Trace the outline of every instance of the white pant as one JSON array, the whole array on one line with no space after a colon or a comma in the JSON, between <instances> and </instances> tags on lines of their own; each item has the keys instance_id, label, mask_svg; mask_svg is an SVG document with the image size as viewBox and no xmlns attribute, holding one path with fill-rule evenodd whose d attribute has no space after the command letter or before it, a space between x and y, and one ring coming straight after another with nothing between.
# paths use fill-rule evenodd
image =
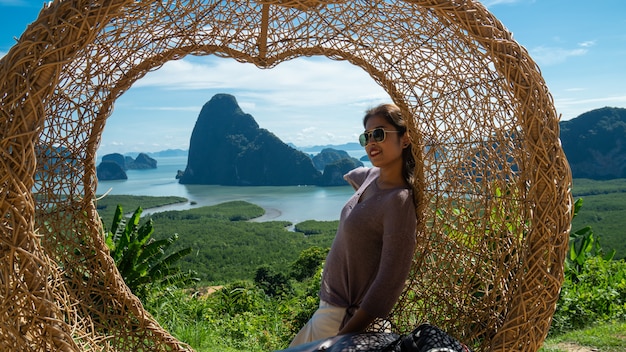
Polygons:
<instances>
[{"instance_id":1,"label":"white pant","mask_svg":"<svg viewBox=\"0 0 626 352\"><path fill-rule=\"evenodd\" d=\"M292 341L289 347L293 347L302 344L335 336L338 334L340 327L346 313L346 308L334 306L324 301L320 301L319 307L310 319L298 333Z\"/></svg>"}]
</instances>

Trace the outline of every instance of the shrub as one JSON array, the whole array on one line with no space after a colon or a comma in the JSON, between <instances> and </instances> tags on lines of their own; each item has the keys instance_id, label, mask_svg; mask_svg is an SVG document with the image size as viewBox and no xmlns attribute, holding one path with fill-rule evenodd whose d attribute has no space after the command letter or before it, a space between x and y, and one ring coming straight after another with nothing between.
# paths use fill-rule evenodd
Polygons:
<instances>
[{"instance_id":1,"label":"shrub","mask_svg":"<svg viewBox=\"0 0 626 352\"><path fill-rule=\"evenodd\" d=\"M139 227L142 208L138 207L129 219L124 218L122 206L118 205L114 217L110 231L105 231L105 241L120 273L129 289L144 302L151 290L165 288L171 286L185 286L197 280L194 272L183 272L173 264L191 252L190 248L183 249L164 257L167 250L178 238L177 234L165 239L155 241L151 238L154 232L152 218Z\"/></svg>"},{"instance_id":2,"label":"shrub","mask_svg":"<svg viewBox=\"0 0 626 352\"><path fill-rule=\"evenodd\" d=\"M556 310L550 330L551 335L560 334L571 330L584 328L598 322L604 322L617 319L622 320L626 319L626 262L622 260L613 260L614 251L605 254L591 227L587 226L571 233L569 251L565 263L565 276ZM582 206L582 199L578 199L574 207L574 216L576 216Z\"/></svg>"},{"instance_id":3,"label":"shrub","mask_svg":"<svg viewBox=\"0 0 626 352\"><path fill-rule=\"evenodd\" d=\"M279 272L275 272L267 266L262 266L257 269L254 281L267 295L272 296L276 296L283 295L291 293L293 289L288 277L282 273Z\"/></svg>"},{"instance_id":4,"label":"shrub","mask_svg":"<svg viewBox=\"0 0 626 352\"><path fill-rule=\"evenodd\" d=\"M313 276L321 267L329 251L329 248L322 248L317 246L313 246L306 249L301 252L298 259L291 265L291 275L295 280L300 281Z\"/></svg>"}]
</instances>

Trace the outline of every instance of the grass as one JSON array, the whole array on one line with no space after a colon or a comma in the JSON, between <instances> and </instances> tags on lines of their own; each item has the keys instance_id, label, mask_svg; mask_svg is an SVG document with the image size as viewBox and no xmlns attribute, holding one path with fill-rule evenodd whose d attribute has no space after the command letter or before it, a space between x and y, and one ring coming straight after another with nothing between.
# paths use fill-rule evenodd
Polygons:
<instances>
[{"instance_id":1,"label":"grass","mask_svg":"<svg viewBox=\"0 0 626 352\"><path fill-rule=\"evenodd\" d=\"M611 322L588 328L569 332L562 335L551 337L545 341L543 347L538 351L543 352L585 352L596 351L611 352L626 351L626 322Z\"/></svg>"}]
</instances>

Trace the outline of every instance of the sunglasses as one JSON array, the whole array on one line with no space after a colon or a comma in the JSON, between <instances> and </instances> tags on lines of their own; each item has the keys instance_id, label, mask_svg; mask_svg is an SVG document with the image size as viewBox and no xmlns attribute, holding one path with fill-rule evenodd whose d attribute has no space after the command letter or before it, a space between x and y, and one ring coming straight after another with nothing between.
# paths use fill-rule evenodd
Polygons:
<instances>
[{"instance_id":1,"label":"sunglasses","mask_svg":"<svg viewBox=\"0 0 626 352\"><path fill-rule=\"evenodd\" d=\"M384 141L386 137L386 133L398 133L401 131L393 130L385 130L382 128L376 128L370 131L366 131L359 136L360 145L364 147L373 139L374 141L379 143Z\"/></svg>"}]
</instances>

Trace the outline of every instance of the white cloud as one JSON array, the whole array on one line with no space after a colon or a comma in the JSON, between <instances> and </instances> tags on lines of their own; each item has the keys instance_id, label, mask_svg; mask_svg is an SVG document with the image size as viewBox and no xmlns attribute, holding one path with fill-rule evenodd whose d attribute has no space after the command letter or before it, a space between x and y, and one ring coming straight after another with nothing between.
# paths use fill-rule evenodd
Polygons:
<instances>
[{"instance_id":1,"label":"white cloud","mask_svg":"<svg viewBox=\"0 0 626 352\"><path fill-rule=\"evenodd\" d=\"M514 4L522 2L526 2L526 0L486 0L480 2L487 8L498 5L501 5Z\"/></svg>"},{"instance_id":2,"label":"white cloud","mask_svg":"<svg viewBox=\"0 0 626 352\"><path fill-rule=\"evenodd\" d=\"M185 111L198 112L200 111L202 107L200 106L190 105L192 106L139 106L133 107L138 109L139 110L143 110L164 111Z\"/></svg>"},{"instance_id":3,"label":"white cloud","mask_svg":"<svg viewBox=\"0 0 626 352\"><path fill-rule=\"evenodd\" d=\"M576 48L570 49L559 47L539 46L530 50L530 53L534 60L541 65L550 65L559 64L564 62L571 57L586 55L589 51L589 49L595 45L595 40L589 40L587 41L579 42Z\"/></svg>"},{"instance_id":4,"label":"white cloud","mask_svg":"<svg viewBox=\"0 0 626 352\"><path fill-rule=\"evenodd\" d=\"M565 62L568 58L576 56L580 56L584 55L589 51L585 48L568 49L557 47L550 47L540 46L534 48L530 50L530 54L533 59L541 66L545 66L558 64Z\"/></svg>"},{"instance_id":5,"label":"white cloud","mask_svg":"<svg viewBox=\"0 0 626 352\"><path fill-rule=\"evenodd\" d=\"M584 99L568 97L566 98L555 98L555 107L558 113L562 114L564 120L572 119L586 112L606 106L621 107L626 103L626 95L618 95L616 96L610 96L596 97Z\"/></svg>"},{"instance_id":6,"label":"white cloud","mask_svg":"<svg viewBox=\"0 0 626 352\"><path fill-rule=\"evenodd\" d=\"M588 41L585 41L578 44L580 47L584 47L584 48L593 46L595 45L595 41L591 41L592 40Z\"/></svg>"},{"instance_id":7,"label":"white cloud","mask_svg":"<svg viewBox=\"0 0 626 352\"><path fill-rule=\"evenodd\" d=\"M160 69L150 73L136 83L134 87L156 87L166 90L238 90L237 98L247 107L253 107L260 98L268 104L284 107L317 106L323 104L345 103L350 104L374 100L378 101L388 99L388 95L362 69L349 63L316 58L301 58L285 62L272 69L260 69L251 64L244 64L233 60L211 57L202 59L188 59L168 62ZM303 91L308 98L302 100Z\"/></svg>"},{"instance_id":8,"label":"white cloud","mask_svg":"<svg viewBox=\"0 0 626 352\"><path fill-rule=\"evenodd\" d=\"M205 57L190 57L180 60L168 62L158 70L149 73L133 85L132 94L171 95L174 90L181 99L181 108L176 108L171 102L157 108L159 103L139 107L139 99L129 99L127 105L133 110L152 110L161 117L159 121L166 124L166 117L157 111L188 111L194 114L186 114L190 133L197 113L202 109L197 100L216 93L233 94L242 110L253 115L260 127L268 129L285 142L290 142L300 146L342 143L356 139L355 132L361 130L361 118L364 111L375 104L389 101L389 96L364 70L345 61L334 61L321 57L296 59L282 63L271 69L260 69L251 64L244 64L234 60L209 56ZM116 112L122 113L122 105L117 105ZM188 144L188 137L180 138ZM181 129L181 124L170 128Z\"/></svg>"},{"instance_id":9,"label":"white cloud","mask_svg":"<svg viewBox=\"0 0 626 352\"><path fill-rule=\"evenodd\" d=\"M626 102L626 95L621 96L613 96L599 97L584 99L562 99L558 101L561 105L580 105L597 104L595 105L604 104L616 104L620 103L622 104Z\"/></svg>"},{"instance_id":10,"label":"white cloud","mask_svg":"<svg viewBox=\"0 0 626 352\"><path fill-rule=\"evenodd\" d=\"M252 111L256 110L257 106L257 104L253 102L244 101L242 102L238 102L238 103L240 107L244 112L247 111ZM200 109L197 109L197 111L200 111Z\"/></svg>"}]
</instances>

